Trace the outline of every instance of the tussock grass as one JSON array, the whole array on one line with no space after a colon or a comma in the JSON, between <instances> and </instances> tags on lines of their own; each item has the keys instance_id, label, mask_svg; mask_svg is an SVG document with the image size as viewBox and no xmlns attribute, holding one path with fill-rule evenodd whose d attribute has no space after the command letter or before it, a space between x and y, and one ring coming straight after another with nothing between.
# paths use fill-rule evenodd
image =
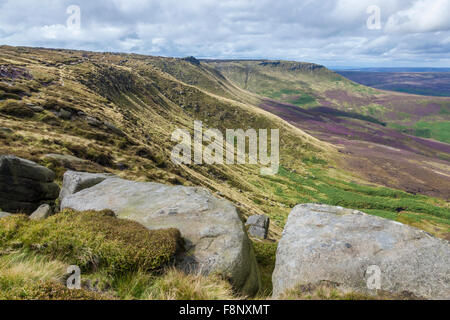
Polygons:
<instances>
[{"instance_id":1,"label":"tussock grass","mask_svg":"<svg viewBox=\"0 0 450 320\"><path fill-rule=\"evenodd\" d=\"M181 245L180 231L173 229L151 231L136 222L114 218L108 211L98 212L76 212L68 209L64 211L43 221L31 221L25 216L11 216L0 221L0 230L1 248L7 249L15 246L40 253L54 259L77 265L84 271L103 269L113 275L138 270L152 271L160 269L171 261Z\"/></svg>"},{"instance_id":2,"label":"tussock grass","mask_svg":"<svg viewBox=\"0 0 450 320\"><path fill-rule=\"evenodd\" d=\"M2 283L18 281L24 282L29 281L59 281L65 273L68 265L67 264L57 260L51 260L44 256L33 253L21 251L19 251L6 255L0 256L0 276Z\"/></svg>"},{"instance_id":3,"label":"tussock grass","mask_svg":"<svg viewBox=\"0 0 450 320\"><path fill-rule=\"evenodd\" d=\"M161 277L157 278L153 283L146 291L144 295L145 299L152 300L226 300L235 299L231 285L228 281L222 279L218 276L212 275L206 277L201 275L187 275L180 271L175 269L171 269Z\"/></svg>"},{"instance_id":4,"label":"tussock grass","mask_svg":"<svg viewBox=\"0 0 450 320\"><path fill-rule=\"evenodd\" d=\"M95 300L107 298L97 293L83 289L79 290L70 290L61 283L68 265L58 260L51 260L44 256L24 251L18 251L0 257L0 300Z\"/></svg>"},{"instance_id":5,"label":"tussock grass","mask_svg":"<svg viewBox=\"0 0 450 320\"><path fill-rule=\"evenodd\" d=\"M0 108L0 113L2 113L8 115L15 116L21 118L30 118L34 116L34 111L22 102L9 99L4 102Z\"/></svg>"}]
</instances>

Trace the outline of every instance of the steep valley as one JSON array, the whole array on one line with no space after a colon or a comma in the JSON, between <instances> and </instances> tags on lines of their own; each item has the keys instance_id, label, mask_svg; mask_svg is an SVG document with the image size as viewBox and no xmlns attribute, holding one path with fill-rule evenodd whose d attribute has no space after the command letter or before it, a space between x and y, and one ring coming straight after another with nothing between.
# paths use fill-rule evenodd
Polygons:
<instances>
[{"instance_id":1,"label":"steep valley","mask_svg":"<svg viewBox=\"0 0 450 320\"><path fill-rule=\"evenodd\" d=\"M11 154L35 161L56 171L59 184L66 169L95 172L111 172L127 179L158 182L175 185L202 186L233 202L244 217L254 214L267 214L272 220L269 236L271 240L279 239L288 214L298 203L314 202L345 206L416 226L444 238L450 238L450 210L448 201L450 194L450 146L445 143L412 136L395 129L395 125L412 125L423 119L444 122L449 120L450 99L446 98L424 97L387 93L356 84L320 66L309 64L261 61L199 61L194 58L182 59L125 54L101 53L2 46L0 50L1 82L0 91L0 154ZM280 171L276 176L260 176L258 165L174 165L169 158L175 144L171 139L172 132L179 127L193 133L193 120L202 120L205 127L218 129L223 133L227 129L263 129L278 128L280 132ZM65 155L58 158L51 154Z\"/></svg>"}]
</instances>

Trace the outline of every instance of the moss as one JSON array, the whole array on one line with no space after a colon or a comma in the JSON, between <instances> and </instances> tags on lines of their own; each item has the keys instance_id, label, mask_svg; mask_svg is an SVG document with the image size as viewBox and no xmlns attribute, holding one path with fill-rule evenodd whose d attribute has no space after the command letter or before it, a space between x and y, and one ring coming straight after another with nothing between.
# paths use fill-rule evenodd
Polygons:
<instances>
[{"instance_id":1,"label":"moss","mask_svg":"<svg viewBox=\"0 0 450 320\"><path fill-rule=\"evenodd\" d=\"M0 100L12 99L15 100L20 100L23 98L18 95L13 93L8 93L0 92Z\"/></svg>"},{"instance_id":2,"label":"moss","mask_svg":"<svg viewBox=\"0 0 450 320\"><path fill-rule=\"evenodd\" d=\"M112 297L105 296L99 293L86 290L87 289L72 290L60 283L48 281L42 281L38 282L25 283L23 286L17 286L6 288L9 290L0 290L0 299L5 300L110 300ZM0 277L0 287L2 287L2 280Z\"/></svg>"},{"instance_id":3,"label":"moss","mask_svg":"<svg viewBox=\"0 0 450 320\"><path fill-rule=\"evenodd\" d=\"M276 257L277 243L273 242L265 241L254 241L253 243L256 259L260 268L262 284L262 287L260 291L260 295L266 296L271 295L272 291L272 274L274 270Z\"/></svg>"},{"instance_id":4,"label":"moss","mask_svg":"<svg viewBox=\"0 0 450 320\"><path fill-rule=\"evenodd\" d=\"M17 117L26 118L30 118L34 116L34 111L23 103L24 102L19 102L12 100L6 100L2 107L0 108L0 112L9 115Z\"/></svg>"},{"instance_id":5,"label":"moss","mask_svg":"<svg viewBox=\"0 0 450 320\"><path fill-rule=\"evenodd\" d=\"M110 274L119 274L135 270L152 271L157 270L171 262L181 245L181 237L179 231L175 229L159 230L150 231L136 222L116 218L108 211L97 212L93 211L79 212L68 210L64 211L43 221L29 221L26 216L13 216L0 220L0 233L1 247L6 250L12 246L21 246L25 250L35 251L46 256L79 266L83 271L89 271L103 269Z\"/></svg>"}]
</instances>

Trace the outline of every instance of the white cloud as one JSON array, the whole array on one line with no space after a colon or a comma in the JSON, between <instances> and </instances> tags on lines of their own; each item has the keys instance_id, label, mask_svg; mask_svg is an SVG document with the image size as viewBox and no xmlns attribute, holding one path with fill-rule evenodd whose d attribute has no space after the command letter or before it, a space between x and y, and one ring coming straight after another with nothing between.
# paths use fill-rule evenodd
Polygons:
<instances>
[{"instance_id":1,"label":"white cloud","mask_svg":"<svg viewBox=\"0 0 450 320\"><path fill-rule=\"evenodd\" d=\"M348 64L406 64L416 65L425 62L438 66L448 63L450 9L449 0L309 0L305 1L291 0L276 1L272 0L193 0L189 1L169 0L101 0L96 1L80 0L0 0L0 44L54 47L103 51L120 51L171 56L182 56L193 55L198 57L223 58L266 58L310 61L329 65ZM72 3L81 7L81 31L67 30L65 23L68 17L66 10ZM382 30L367 30L366 23L368 16L366 10L369 5L378 5L381 11Z\"/></svg>"},{"instance_id":2,"label":"white cloud","mask_svg":"<svg viewBox=\"0 0 450 320\"><path fill-rule=\"evenodd\" d=\"M439 31L446 31L450 30L450 0L436 0L432 1L428 0L420 0L415 2L410 8L398 12L391 16L388 21L385 28L387 32L419 33Z\"/></svg>"}]
</instances>

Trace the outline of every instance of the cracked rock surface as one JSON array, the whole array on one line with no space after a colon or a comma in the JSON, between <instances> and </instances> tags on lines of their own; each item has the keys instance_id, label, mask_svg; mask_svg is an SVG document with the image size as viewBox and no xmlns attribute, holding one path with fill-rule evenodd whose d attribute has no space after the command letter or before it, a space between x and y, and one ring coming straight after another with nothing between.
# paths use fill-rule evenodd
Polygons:
<instances>
[{"instance_id":1,"label":"cracked rock surface","mask_svg":"<svg viewBox=\"0 0 450 320\"><path fill-rule=\"evenodd\" d=\"M417 297L428 299L450 299L450 242L436 238L425 232L397 222L366 214L359 211L324 205L304 204L295 207L290 214L278 246L275 270L273 274L274 298L289 289L294 289L299 285L328 281L339 284L340 288L365 293L375 293L377 289L393 294L409 293ZM379 283L376 279L379 273Z\"/></svg>"}]
</instances>

